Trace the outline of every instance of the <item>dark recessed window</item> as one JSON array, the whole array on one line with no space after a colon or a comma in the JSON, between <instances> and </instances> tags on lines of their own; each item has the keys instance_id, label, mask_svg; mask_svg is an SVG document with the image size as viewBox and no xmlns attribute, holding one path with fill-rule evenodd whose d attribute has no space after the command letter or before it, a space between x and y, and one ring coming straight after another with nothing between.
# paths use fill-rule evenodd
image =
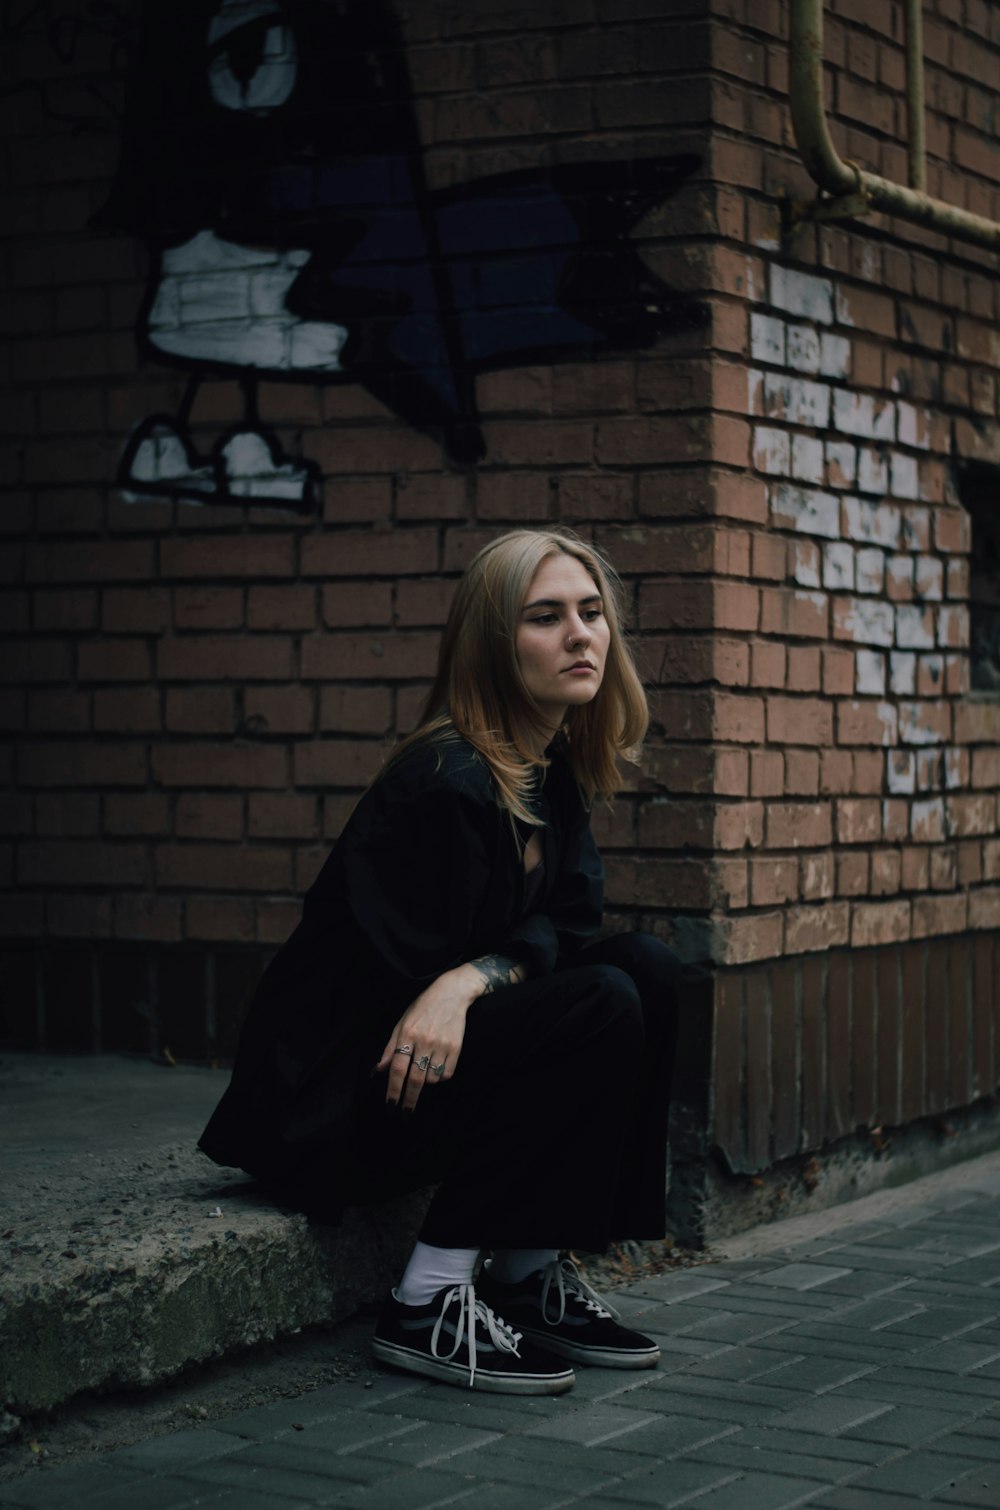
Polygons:
<instances>
[{"instance_id":1,"label":"dark recessed window","mask_svg":"<svg viewBox=\"0 0 1000 1510\"><path fill-rule=\"evenodd\" d=\"M960 479L960 495L971 521L970 583L970 633L971 685L974 690L1000 692L1000 468L976 469L962 472Z\"/></svg>"}]
</instances>

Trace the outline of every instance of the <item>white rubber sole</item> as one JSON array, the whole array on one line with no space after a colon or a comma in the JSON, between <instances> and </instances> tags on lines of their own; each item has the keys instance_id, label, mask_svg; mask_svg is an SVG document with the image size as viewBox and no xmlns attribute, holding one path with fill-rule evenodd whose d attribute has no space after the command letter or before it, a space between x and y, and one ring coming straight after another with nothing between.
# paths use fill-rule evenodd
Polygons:
<instances>
[{"instance_id":1,"label":"white rubber sole","mask_svg":"<svg viewBox=\"0 0 1000 1510\"><path fill-rule=\"evenodd\" d=\"M635 1370L653 1368L659 1363L661 1354L658 1346L644 1352L594 1348L580 1345L552 1336L550 1332L526 1326L519 1320L515 1325L523 1335L549 1352L585 1365Z\"/></svg>"},{"instance_id":2,"label":"white rubber sole","mask_svg":"<svg viewBox=\"0 0 1000 1510\"><path fill-rule=\"evenodd\" d=\"M546 1375L498 1372L490 1369L478 1369L470 1387L469 1370L466 1365L435 1359L420 1350L411 1350L397 1344L388 1343L376 1337L372 1342L373 1355L383 1363L436 1380L487 1392L526 1395L556 1395L568 1391L576 1383L572 1369L563 1370Z\"/></svg>"}]
</instances>

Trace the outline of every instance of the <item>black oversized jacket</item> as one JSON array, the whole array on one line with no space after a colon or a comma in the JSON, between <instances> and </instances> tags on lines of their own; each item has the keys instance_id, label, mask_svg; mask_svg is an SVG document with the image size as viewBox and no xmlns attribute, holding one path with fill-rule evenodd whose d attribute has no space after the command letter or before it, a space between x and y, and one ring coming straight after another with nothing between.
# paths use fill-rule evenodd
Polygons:
<instances>
[{"instance_id":1,"label":"black oversized jacket","mask_svg":"<svg viewBox=\"0 0 1000 1510\"><path fill-rule=\"evenodd\" d=\"M335 1220L342 1206L337 1175L349 1153L352 1106L401 1014L435 977L470 959L497 952L524 962L531 976L543 975L594 937L601 921L604 870L591 834L589 820L565 753L556 745L535 801L543 827L544 881L531 913L524 914L525 878L521 850L486 765L466 741L456 738L411 748L363 797L305 899L302 922L266 970L248 1012L230 1085L204 1132L199 1146L216 1162L243 1168L301 1207Z\"/></svg>"}]
</instances>

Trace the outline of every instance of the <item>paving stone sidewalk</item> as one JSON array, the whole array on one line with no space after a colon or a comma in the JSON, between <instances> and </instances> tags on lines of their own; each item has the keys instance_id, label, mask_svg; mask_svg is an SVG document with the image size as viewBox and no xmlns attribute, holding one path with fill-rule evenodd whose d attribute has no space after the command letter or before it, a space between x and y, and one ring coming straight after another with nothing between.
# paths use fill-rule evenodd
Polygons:
<instances>
[{"instance_id":1,"label":"paving stone sidewalk","mask_svg":"<svg viewBox=\"0 0 1000 1510\"><path fill-rule=\"evenodd\" d=\"M819 1510L904 1510L910 1506L1000 1508L1000 1177L995 1160L969 1182L918 1182L908 1200L887 1200L872 1221L850 1220L788 1247L641 1281L615 1296L626 1319L660 1340L663 1357L658 1371L638 1374L581 1368L574 1391L556 1400L494 1396L378 1372L68 1466L39 1470L0 1489L0 1506L118 1510L175 1510L206 1506L229 1510L301 1510L308 1506L417 1510L468 1503L470 1510L553 1510L562 1506L693 1506L732 1510L777 1510L807 1504Z\"/></svg>"}]
</instances>

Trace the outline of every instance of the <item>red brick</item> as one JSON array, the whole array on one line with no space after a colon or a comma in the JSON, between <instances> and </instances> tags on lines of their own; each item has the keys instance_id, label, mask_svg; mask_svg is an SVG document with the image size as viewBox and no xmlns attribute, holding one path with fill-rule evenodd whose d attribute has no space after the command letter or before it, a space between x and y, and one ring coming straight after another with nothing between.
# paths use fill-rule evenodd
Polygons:
<instances>
[{"instance_id":1,"label":"red brick","mask_svg":"<svg viewBox=\"0 0 1000 1510\"><path fill-rule=\"evenodd\" d=\"M761 612L760 629L761 633L814 639L827 639L829 635L829 601L826 593L774 588L766 588L761 590Z\"/></svg>"},{"instance_id":2,"label":"red brick","mask_svg":"<svg viewBox=\"0 0 1000 1510\"><path fill-rule=\"evenodd\" d=\"M558 502L560 519L571 524L581 520L630 519L635 511L634 497L635 483L632 476L585 473L581 474L560 474L558 478Z\"/></svg>"},{"instance_id":3,"label":"red brick","mask_svg":"<svg viewBox=\"0 0 1000 1510\"><path fill-rule=\"evenodd\" d=\"M838 648L824 648L822 652L822 690L828 695L852 695L854 691L855 665L855 657L852 651Z\"/></svg>"},{"instance_id":4,"label":"red brick","mask_svg":"<svg viewBox=\"0 0 1000 1510\"><path fill-rule=\"evenodd\" d=\"M997 831L997 799L991 794L956 794L949 794L945 799L947 828L950 833L959 837L991 834Z\"/></svg>"},{"instance_id":5,"label":"red brick","mask_svg":"<svg viewBox=\"0 0 1000 1510\"><path fill-rule=\"evenodd\" d=\"M292 854L287 848L184 843L158 847L155 854L156 885L194 891L201 890L235 892L249 891L280 892L290 890L292 882Z\"/></svg>"},{"instance_id":6,"label":"red brick","mask_svg":"<svg viewBox=\"0 0 1000 1510\"><path fill-rule=\"evenodd\" d=\"M61 794L40 794L35 799L35 825L38 835L67 838L74 836L86 837L98 835L100 828L99 814L100 810L98 797L77 792Z\"/></svg>"},{"instance_id":7,"label":"red brick","mask_svg":"<svg viewBox=\"0 0 1000 1510\"><path fill-rule=\"evenodd\" d=\"M968 926L974 930L987 929L995 932L1000 931L1000 887L979 888L970 893L968 899Z\"/></svg>"},{"instance_id":8,"label":"red brick","mask_svg":"<svg viewBox=\"0 0 1000 1510\"><path fill-rule=\"evenodd\" d=\"M113 742L63 741L47 743L25 743L18 751L19 782L22 786L31 787L63 786L67 788L146 785L147 776L145 751L140 747Z\"/></svg>"},{"instance_id":9,"label":"red brick","mask_svg":"<svg viewBox=\"0 0 1000 1510\"><path fill-rule=\"evenodd\" d=\"M934 541L937 550L946 553L968 553L971 546L971 524L969 516L964 509L953 507L951 508L937 508L933 511Z\"/></svg>"},{"instance_id":10,"label":"red brick","mask_svg":"<svg viewBox=\"0 0 1000 1510\"><path fill-rule=\"evenodd\" d=\"M78 676L81 681L108 681L149 682L152 666L149 648L144 640L125 638L85 641L78 648Z\"/></svg>"},{"instance_id":11,"label":"red brick","mask_svg":"<svg viewBox=\"0 0 1000 1510\"><path fill-rule=\"evenodd\" d=\"M105 833L113 836L164 835L170 832L170 818L167 798L161 794L144 793L140 794L112 794L103 798L103 828Z\"/></svg>"},{"instance_id":12,"label":"red brick","mask_svg":"<svg viewBox=\"0 0 1000 1510\"><path fill-rule=\"evenodd\" d=\"M396 590L396 605L395 622L401 626L444 626L455 591L455 582L446 579L434 578L425 581L419 580L401 581Z\"/></svg>"},{"instance_id":13,"label":"red brick","mask_svg":"<svg viewBox=\"0 0 1000 1510\"><path fill-rule=\"evenodd\" d=\"M832 823L831 804L827 802L810 803L773 803L768 806L766 816L767 847L773 849L789 849L827 847L832 841Z\"/></svg>"},{"instance_id":14,"label":"red brick","mask_svg":"<svg viewBox=\"0 0 1000 1510\"><path fill-rule=\"evenodd\" d=\"M850 896L867 895L870 888L869 865L868 853L854 852L836 856L837 886L837 895L842 896Z\"/></svg>"},{"instance_id":15,"label":"red brick","mask_svg":"<svg viewBox=\"0 0 1000 1510\"><path fill-rule=\"evenodd\" d=\"M149 541L81 541L70 543L54 543L49 541L42 545L29 545L26 554L26 578L33 582L100 582L120 580L148 581L154 577L153 546Z\"/></svg>"},{"instance_id":16,"label":"red brick","mask_svg":"<svg viewBox=\"0 0 1000 1510\"><path fill-rule=\"evenodd\" d=\"M251 587L248 594L247 607L247 626L253 630L312 630L317 624L317 596L315 587L292 586L288 587Z\"/></svg>"},{"instance_id":17,"label":"red brick","mask_svg":"<svg viewBox=\"0 0 1000 1510\"><path fill-rule=\"evenodd\" d=\"M802 855L800 862L801 890L803 901L814 901L832 897L834 893L834 856L831 851Z\"/></svg>"},{"instance_id":18,"label":"red brick","mask_svg":"<svg viewBox=\"0 0 1000 1510\"><path fill-rule=\"evenodd\" d=\"M912 937L917 938L933 936L964 933L968 926L969 899L966 893L960 893L955 895L921 896L913 899Z\"/></svg>"},{"instance_id":19,"label":"red brick","mask_svg":"<svg viewBox=\"0 0 1000 1510\"><path fill-rule=\"evenodd\" d=\"M271 733L309 733L315 728L315 693L312 689L294 685L286 687L247 687L244 694L244 724L247 731L253 735ZM172 693L167 696L181 698L215 694L192 691ZM388 700L388 692L382 695Z\"/></svg>"},{"instance_id":20,"label":"red brick","mask_svg":"<svg viewBox=\"0 0 1000 1510\"><path fill-rule=\"evenodd\" d=\"M169 681L246 680L290 680L293 673L291 641L278 636L230 637L206 634L164 638L157 646L158 676Z\"/></svg>"},{"instance_id":21,"label":"red brick","mask_svg":"<svg viewBox=\"0 0 1000 1510\"><path fill-rule=\"evenodd\" d=\"M396 516L402 520L427 519L463 519L467 513L467 484L465 476L423 476L418 474L400 477L396 490Z\"/></svg>"},{"instance_id":22,"label":"red brick","mask_svg":"<svg viewBox=\"0 0 1000 1510\"><path fill-rule=\"evenodd\" d=\"M144 940L160 942L177 942L182 936L180 899L120 893L114 897L114 933L117 938Z\"/></svg>"},{"instance_id":23,"label":"red brick","mask_svg":"<svg viewBox=\"0 0 1000 1510\"><path fill-rule=\"evenodd\" d=\"M750 900L754 906L771 906L797 900L799 895L798 864L794 859L756 857L750 861Z\"/></svg>"},{"instance_id":24,"label":"red brick","mask_svg":"<svg viewBox=\"0 0 1000 1510\"><path fill-rule=\"evenodd\" d=\"M190 794L181 794L176 801L175 828L179 838L239 841L243 836L244 828L243 819L244 801L243 796Z\"/></svg>"},{"instance_id":25,"label":"red brick","mask_svg":"<svg viewBox=\"0 0 1000 1510\"><path fill-rule=\"evenodd\" d=\"M152 758L154 779L165 786L209 788L231 786L243 789L284 787L287 783L287 756L284 746L234 742L191 741L153 747Z\"/></svg>"},{"instance_id":26,"label":"red brick","mask_svg":"<svg viewBox=\"0 0 1000 1510\"><path fill-rule=\"evenodd\" d=\"M433 572L438 568L438 533L436 529L417 528L374 531L340 531L320 536L308 537L302 541L302 574L328 577L355 576L392 577Z\"/></svg>"},{"instance_id":27,"label":"red brick","mask_svg":"<svg viewBox=\"0 0 1000 1510\"><path fill-rule=\"evenodd\" d=\"M209 629L239 629L244 624L244 589L240 587L176 587L173 592L174 626L178 629L204 630ZM162 627L169 628L169 620Z\"/></svg>"},{"instance_id":28,"label":"red brick","mask_svg":"<svg viewBox=\"0 0 1000 1510\"><path fill-rule=\"evenodd\" d=\"M436 669L439 635L412 631L374 635L330 634L302 639L302 677L307 680L401 680L432 677Z\"/></svg>"},{"instance_id":29,"label":"red brick","mask_svg":"<svg viewBox=\"0 0 1000 1510\"><path fill-rule=\"evenodd\" d=\"M680 517L728 517L756 524L765 524L768 520L767 488L763 479L700 468L693 472L662 470L640 476L639 482L639 513L657 518Z\"/></svg>"},{"instance_id":30,"label":"red brick","mask_svg":"<svg viewBox=\"0 0 1000 1510\"><path fill-rule=\"evenodd\" d=\"M875 700L855 701L837 701L837 742L842 745L867 745L882 746L895 745L897 738L897 710L893 704Z\"/></svg>"},{"instance_id":31,"label":"red brick","mask_svg":"<svg viewBox=\"0 0 1000 1510\"><path fill-rule=\"evenodd\" d=\"M752 568L751 575L756 579L781 582L785 579L787 568L787 543L782 537L755 533L752 537Z\"/></svg>"},{"instance_id":32,"label":"red brick","mask_svg":"<svg viewBox=\"0 0 1000 1510\"><path fill-rule=\"evenodd\" d=\"M855 752L852 758L852 787L855 794L880 794L883 789L885 768L883 755L877 751L860 750Z\"/></svg>"},{"instance_id":33,"label":"red brick","mask_svg":"<svg viewBox=\"0 0 1000 1510\"><path fill-rule=\"evenodd\" d=\"M69 640L26 639L22 637L0 641L0 680L28 684L42 682L65 682L73 679L73 645Z\"/></svg>"},{"instance_id":34,"label":"red brick","mask_svg":"<svg viewBox=\"0 0 1000 1510\"><path fill-rule=\"evenodd\" d=\"M98 594L94 591L83 589L64 589L57 591L35 591L32 597L32 619L35 630L90 630L96 628L98 620ZM27 629L27 622L25 617L21 622L3 626L21 630ZM26 602L28 596L24 594L16 596Z\"/></svg>"},{"instance_id":35,"label":"red brick","mask_svg":"<svg viewBox=\"0 0 1000 1510\"><path fill-rule=\"evenodd\" d=\"M775 958L783 952L783 912L756 912L742 917L721 919L717 926L718 950L717 962L731 966L748 964L758 960Z\"/></svg>"},{"instance_id":36,"label":"red brick","mask_svg":"<svg viewBox=\"0 0 1000 1510\"><path fill-rule=\"evenodd\" d=\"M994 746L1000 744L1000 702L990 701L957 703L954 709L954 738L957 744L988 744Z\"/></svg>"},{"instance_id":37,"label":"red brick","mask_svg":"<svg viewBox=\"0 0 1000 1510\"><path fill-rule=\"evenodd\" d=\"M27 725L34 732L83 732L90 728L92 720L92 699L89 694L65 691L37 691L29 694L27 708Z\"/></svg>"},{"instance_id":38,"label":"red brick","mask_svg":"<svg viewBox=\"0 0 1000 1510\"><path fill-rule=\"evenodd\" d=\"M882 834L882 822L881 803L878 799L867 798L863 799L840 799L836 805L836 828L838 843L849 844L878 842Z\"/></svg>"},{"instance_id":39,"label":"red brick","mask_svg":"<svg viewBox=\"0 0 1000 1510\"><path fill-rule=\"evenodd\" d=\"M910 902L901 900L888 902L854 904L851 922L851 947L861 948L906 941L910 936Z\"/></svg>"},{"instance_id":40,"label":"red brick","mask_svg":"<svg viewBox=\"0 0 1000 1510\"><path fill-rule=\"evenodd\" d=\"M387 525L392 515L392 479L388 477L346 479L335 475L324 488L323 522L343 527L344 524L372 522Z\"/></svg>"},{"instance_id":41,"label":"red brick","mask_svg":"<svg viewBox=\"0 0 1000 1510\"><path fill-rule=\"evenodd\" d=\"M712 849L716 808L713 802L681 802L659 800L642 804L639 814L639 844L642 849L670 849L675 850L691 848L707 850Z\"/></svg>"},{"instance_id":42,"label":"red brick","mask_svg":"<svg viewBox=\"0 0 1000 1510\"><path fill-rule=\"evenodd\" d=\"M479 520L502 520L517 524L522 522L543 523L551 518L555 501L555 479L549 477L543 472L503 472L499 473L484 473L478 480L476 496L476 513Z\"/></svg>"},{"instance_id":43,"label":"red brick","mask_svg":"<svg viewBox=\"0 0 1000 1510\"><path fill-rule=\"evenodd\" d=\"M760 698L722 692L713 698L713 732L716 739L721 741L742 744L760 744L764 737L764 701Z\"/></svg>"},{"instance_id":44,"label":"red brick","mask_svg":"<svg viewBox=\"0 0 1000 1510\"><path fill-rule=\"evenodd\" d=\"M228 942L250 942L256 939L255 902L250 898L222 898L193 896L186 899L184 910L184 931L187 938L197 940Z\"/></svg>"},{"instance_id":45,"label":"red brick","mask_svg":"<svg viewBox=\"0 0 1000 1510\"><path fill-rule=\"evenodd\" d=\"M786 675L786 648L778 643L766 641L757 641L751 647L751 684L756 687L784 688Z\"/></svg>"},{"instance_id":46,"label":"red brick","mask_svg":"<svg viewBox=\"0 0 1000 1510\"><path fill-rule=\"evenodd\" d=\"M146 849L143 845L85 840L36 840L23 842L18 848L17 873L19 884L31 886L84 888L89 887L142 885L147 879Z\"/></svg>"},{"instance_id":47,"label":"red brick","mask_svg":"<svg viewBox=\"0 0 1000 1510\"><path fill-rule=\"evenodd\" d=\"M787 750L785 757L785 794L789 796L817 796L819 792L820 759L817 750Z\"/></svg>"},{"instance_id":48,"label":"red brick","mask_svg":"<svg viewBox=\"0 0 1000 1510\"><path fill-rule=\"evenodd\" d=\"M971 783L974 788L985 788L1000 787L1000 749L979 748L972 750Z\"/></svg>"},{"instance_id":49,"label":"red brick","mask_svg":"<svg viewBox=\"0 0 1000 1510\"><path fill-rule=\"evenodd\" d=\"M228 687L169 689L166 693L166 706L165 725L170 732L200 734L232 732L236 726L235 693ZM248 697L253 689L248 689Z\"/></svg>"},{"instance_id":50,"label":"red brick","mask_svg":"<svg viewBox=\"0 0 1000 1510\"><path fill-rule=\"evenodd\" d=\"M750 791L755 796L763 797L784 795L784 758L781 752L769 750L756 750L751 752Z\"/></svg>"},{"instance_id":51,"label":"red brick","mask_svg":"<svg viewBox=\"0 0 1000 1510\"><path fill-rule=\"evenodd\" d=\"M789 956L841 947L848 943L850 928L849 903L839 902L815 906L791 908L786 916L784 953Z\"/></svg>"},{"instance_id":52,"label":"red brick","mask_svg":"<svg viewBox=\"0 0 1000 1510\"><path fill-rule=\"evenodd\" d=\"M268 535L211 536L166 538L160 542L160 564L162 576L170 578L211 578L214 582L232 578L253 578L286 577L293 575L295 570L295 537Z\"/></svg>"},{"instance_id":53,"label":"red brick","mask_svg":"<svg viewBox=\"0 0 1000 1510\"><path fill-rule=\"evenodd\" d=\"M827 746L833 742L833 710L830 704L814 698L770 696L766 700L767 737L770 743Z\"/></svg>"},{"instance_id":54,"label":"red brick","mask_svg":"<svg viewBox=\"0 0 1000 1510\"><path fill-rule=\"evenodd\" d=\"M27 699L25 693L19 690L0 691L0 730L13 733L23 731L27 725Z\"/></svg>"},{"instance_id":55,"label":"red brick","mask_svg":"<svg viewBox=\"0 0 1000 1510\"><path fill-rule=\"evenodd\" d=\"M930 889L936 891L954 891L957 883L957 853L954 845L939 845L930 850Z\"/></svg>"},{"instance_id":56,"label":"red brick","mask_svg":"<svg viewBox=\"0 0 1000 1510\"><path fill-rule=\"evenodd\" d=\"M322 587L322 622L332 628L342 627L346 628L369 625L388 625L392 619L392 585L388 583L364 582L344 582ZM401 581L398 590L405 584Z\"/></svg>"},{"instance_id":57,"label":"red brick","mask_svg":"<svg viewBox=\"0 0 1000 1510\"><path fill-rule=\"evenodd\" d=\"M317 787L325 789L331 787L361 788L367 786L380 768L386 753L386 746L380 741L368 740L329 739L297 745L294 756L295 787Z\"/></svg>"},{"instance_id":58,"label":"red brick","mask_svg":"<svg viewBox=\"0 0 1000 1510\"><path fill-rule=\"evenodd\" d=\"M50 893L46 898L45 916L47 933L53 937L72 938L105 938L110 936L112 929L112 902L109 896L61 895Z\"/></svg>"},{"instance_id":59,"label":"red brick","mask_svg":"<svg viewBox=\"0 0 1000 1510\"><path fill-rule=\"evenodd\" d=\"M102 689L95 692L93 718L95 731L105 733L156 733L161 727L160 694L156 688L144 686L126 689Z\"/></svg>"},{"instance_id":60,"label":"red brick","mask_svg":"<svg viewBox=\"0 0 1000 1510\"><path fill-rule=\"evenodd\" d=\"M319 837L319 817L316 797L291 794L258 795L253 793L249 799L247 835L252 838L282 838L310 840Z\"/></svg>"},{"instance_id":61,"label":"red brick","mask_svg":"<svg viewBox=\"0 0 1000 1510\"><path fill-rule=\"evenodd\" d=\"M818 692L821 686L821 652L819 647L813 646L792 645L788 651L788 664L787 685L789 691Z\"/></svg>"}]
</instances>

